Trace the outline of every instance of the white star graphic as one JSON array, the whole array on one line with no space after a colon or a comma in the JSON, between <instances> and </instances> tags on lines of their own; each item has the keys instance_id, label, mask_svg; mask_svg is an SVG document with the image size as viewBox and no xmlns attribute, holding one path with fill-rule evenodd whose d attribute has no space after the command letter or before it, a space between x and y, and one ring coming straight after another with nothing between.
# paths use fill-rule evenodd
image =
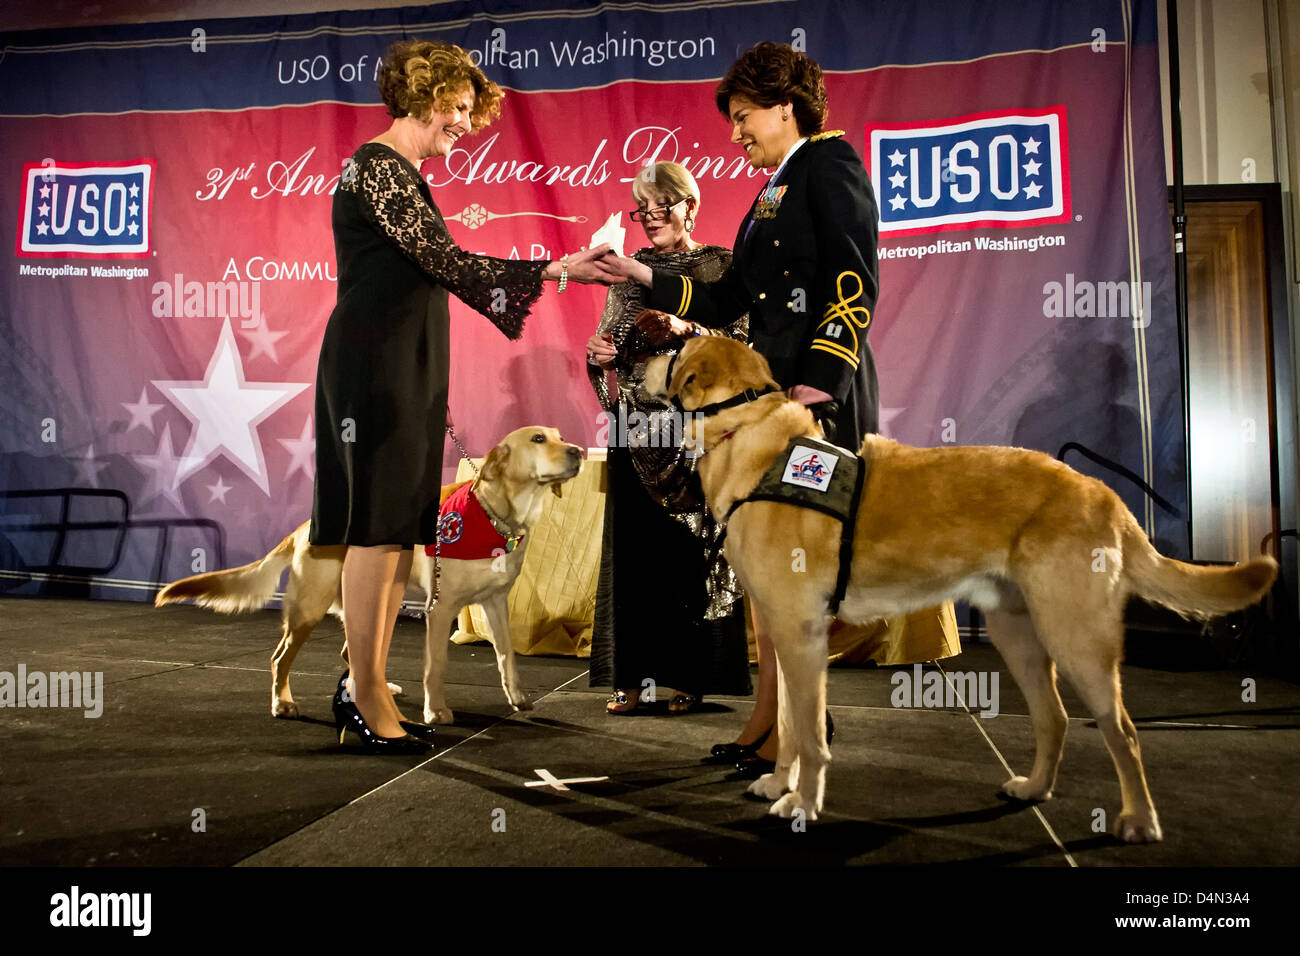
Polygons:
<instances>
[{"instance_id":1,"label":"white star graphic","mask_svg":"<svg viewBox=\"0 0 1300 956\"><path fill-rule=\"evenodd\" d=\"M215 484L207 486L210 496L209 503L219 501L226 505L225 496L234 487L225 485L221 477L219 475L218 480Z\"/></svg>"},{"instance_id":2,"label":"white star graphic","mask_svg":"<svg viewBox=\"0 0 1300 956\"><path fill-rule=\"evenodd\" d=\"M1037 154L1038 149L1040 142L1033 138L1030 138L1022 144L1027 154Z\"/></svg>"},{"instance_id":3,"label":"white star graphic","mask_svg":"<svg viewBox=\"0 0 1300 956\"><path fill-rule=\"evenodd\" d=\"M287 331L271 332L263 314L261 321L254 329L247 331L242 330L239 334L253 345L253 350L247 357L247 361L251 361L261 355L265 354L278 365L278 354L276 350L276 343L288 334Z\"/></svg>"},{"instance_id":4,"label":"white star graphic","mask_svg":"<svg viewBox=\"0 0 1300 956\"><path fill-rule=\"evenodd\" d=\"M75 460L75 466L77 473L76 482L88 484L92 487L99 488L98 473L110 467L109 463L100 464L96 461L92 442L84 456Z\"/></svg>"},{"instance_id":5,"label":"white star graphic","mask_svg":"<svg viewBox=\"0 0 1300 956\"><path fill-rule=\"evenodd\" d=\"M896 147L895 151L888 156L892 167L895 166L901 166L905 157Z\"/></svg>"},{"instance_id":6,"label":"white star graphic","mask_svg":"<svg viewBox=\"0 0 1300 956\"><path fill-rule=\"evenodd\" d=\"M906 181L906 176L900 172L896 172L888 179L892 187L898 189L902 189Z\"/></svg>"},{"instance_id":7,"label":"white star graphic","mask_svg":"<svg viewBox=\"0 0 1300 956\"><path fill-rule=\"evenodd\" d=\"M136 183L132 183L129 191L130 197L134 199L134 198L138 197L140 190L140 186Z\"/></svg>"},{"instance_id":8,"label":"white star graphic","mask_svg":"<svg viewBox=\"0 0 1300 956\"><path fill-rule=\"evenodd\" d=\"M195 425L175 480L179 483L221 454L245 472L263 492L270 496L263 450L257 426L307 387L311 383L246 383L230 320L226 319L203 381L153 381L154 386L164 393Z\"/></svg>"},{"instance_id":9,"label":"white star graphic","mask_svg":"<svg viewBox=\"0 0 1300 956\"><path fill-rule=\"evenodd\" d=\"M138 216L139 206L136 202L132 202L128 207L129 214L133 217Z\"/></svg>"},{"instance_id":10,"label":"white star graphic","mask_svg":"<svg viewBox=\"0 0 1300 956\"><path fill-rule=\"evenodd\" d=\"M1022 165L1027 177L1037 176L1042 165L1040 163L1034 160L1031 160Z\"/></svg>"},{"instance_id":11,"label":"white star graphic","mask_svg":"<svg viewBox=\"0 0 1300 956\"><path fill-rule=\"evenodd\" d=\"M184 514L185 508L178 490L177 471L183 460L175 456L169 424L164 427L155 455L138 455L132 456L135 462L148 472L148 482L138 501L138 505L142 508L161 495L166 497Z\"/></svg>"},{"instance_id":12,"label":"white star graphic","mask_svg":"<svg viewBox=\"0 0 1300 956\"><path fill-rule=\"evenodd\" d=\"M894 196L889 201L892 210L901 210L905 205L907 200L901 196Z\"/></svg>"},{"instance_id":13,"label":"white star graphic","mask_svg":"<svg viewBox=\"0 0 1300 956\"><path fill-rule=\"evenodd\" d=\"M43 236L48 232L49 226L45 223L42 222L37 224L37 228L38 234Z\"/></svg>"},{"instance_id":14,"label":"white star graphic","mask_svg":"<svg viewBox=\"0 0 1300 956\"><path fill-rule=\"evenodd\" d=\"M47 203L42 203L38 208L39 215L43 217L48 216L50 207Z\"/></svg>"},{"instance_id":15,"label":"white star graphic","mask_svg":"<svg viewBox=\"0 0 1300 956\"><path fill-rule=\"evenodd\" d=\"M121 403L123 407L127 409L131 416L131 420L126 429L127 434L137 427L145 427L151 434L155 434L153 422L153 416L165 406L151 403L147 400L147 390L143 385L138 403Z\"/></svg>"},{"instance_id":16,"label":"white star graphic","mask_svg":"<svg viewBox=\"0 0 1300 956\"><path fill-rule=\"evenodd\" d=\"M1030 198L1038 198L1043 184L1037 183L1028 184L1024 189L1025 195Z\"/></svg>"},{"instance_id":17,"label":"white star graphic","mask_svg":"<svg viewBox=\"0 0 1300 956\"><path fill-rule=\"evenodd\" d=\"M51 187L48 183L41 187L40 191L40 195L42 199L46 199L50 197Z\"/></svg>"},{"instance_id":18,"label":"white star graphic","mask_svg":"<svg viewBox=\"0 0 1300 956\"><path fill-rule=\"evenodd\" d=\"M291 453L292 459L284 477L286 483L297 470L301 470L308 480L314 480L314 457L315 443L313 419L309 414L298 439L277 439L277 441Z\"/></svg>"},{"instance_id":19,"label":"white star graphic","mask_svg":"<svg viewBox=\"0 0 1300 956\"><path fill-rule=\"evenodd\" d=\"M878 414L879 418L878 427L878 433L885 437L892 437L891 433L890 424L896 417L906 410L906 407L891 408L889 407L880 407Z\"/></svg>"}]
</instances>

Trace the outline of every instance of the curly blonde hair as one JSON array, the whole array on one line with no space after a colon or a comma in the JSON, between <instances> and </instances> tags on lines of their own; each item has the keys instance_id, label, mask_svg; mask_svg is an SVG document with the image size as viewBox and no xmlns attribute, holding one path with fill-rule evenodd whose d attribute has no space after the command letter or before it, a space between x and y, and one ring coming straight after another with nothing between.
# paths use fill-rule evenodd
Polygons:
<instances>
[{"instance_id":1,"label":"curly blonde hair","mask_svg":"<svg viewBox=\"0 0 1300 956\"><path fill-rule=\"evenodd\" d=\"M390 116L400 118L409 115L425 117L433 110L448 112L454 107L457 95L467 87L473 90L475 99L470 118L475 131L484 128L500 115L504 92L477 67L462 48L445 42L411 40L394 43L386 53L378 77L379 92Z\"/></svg>"}]
</instances>

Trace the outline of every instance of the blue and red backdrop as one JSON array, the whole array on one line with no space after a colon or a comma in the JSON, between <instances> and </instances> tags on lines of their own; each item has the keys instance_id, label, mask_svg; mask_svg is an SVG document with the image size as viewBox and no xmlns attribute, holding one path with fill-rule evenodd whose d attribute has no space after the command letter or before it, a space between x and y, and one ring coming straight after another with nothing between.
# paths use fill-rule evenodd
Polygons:
<instances>
[{"instance_id":1,"label":"blue and red backdrop","mask_svg":"<svg viewBox=\"0 0 1300 956\"><path fill-rule=\"evenodd\" d=\"M1185 506L1182 413L1161 128L1155 1L886 0L849 4L780 0L683 3L450 3L393 10L7 34L0 61L0 221L14 238L0 261L0 580L6 590L147 599L158 581L258 558L309 515L313 469L313 384L319 343L336 295L329 204L347 156L390 122L376 95L375 69L387 45L404 37L436 38L462 45L507 92L502 119L422 169L461 246L503 257L552 259L580 247L612 212L631 209L630 181L647 162L675 159L694 172L703 194L695 238L726 245L767 174L750 170L713 103L713 87L739 53L761 39L794 43L825 68L832 129L843 129L869 169L881 205L880 296L870 333L880 373L884 433L910 444L1017 444L1056 454L1072 441L1139 476L1180 510ZM594 445L602 428L585 371L584 344L602 312L602 289L549 289L516 344L453 299L451 414L470 452L481 455L509 428L549 423L575 442ZM1070 452L1067 461L1116 487L1165 552L1187 556L1182 527L1114 469ZM627 220L629 253L641 232Z\"/></svg>"}]
</instances>

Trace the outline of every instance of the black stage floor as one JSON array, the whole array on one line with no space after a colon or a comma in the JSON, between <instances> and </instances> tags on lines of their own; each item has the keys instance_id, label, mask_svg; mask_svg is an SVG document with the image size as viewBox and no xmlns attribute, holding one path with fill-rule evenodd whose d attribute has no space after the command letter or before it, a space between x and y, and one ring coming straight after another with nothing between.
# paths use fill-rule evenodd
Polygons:
<instances>
[{"instance_id":1,"label":"black stage floor","mask_svg":"<svg viewBox=\"0 0 1300 956\"><path fill-rule=\"evenodd\" d=\"M895 709L890 670L832 668L828 694L837 730L823 816L801 832L766 814L767 804L744 796L744 781L698 760L714 742L733 738L752 703L746 699L716 699L693 715L610 717L602 709L606 691L588 688L585 661L520 657L520 672L537 705L530 714L512 714L501 692L491 651L487 646L451 647L447 698L459 717L431 757L379 758L344 750L334 740L328 702L339 673L340 626L328 619L298 661L292 683L304 719L276 720L269 715L269 656L280 631L276 612L226 618L202 609L78 600L0 600L0 672L102 671L103 713L95 719L73 708L0 709L0 865L114 866L453 865L881 865L947 863L1049 867L1294 865L1300 862L1300 802L1297 798L1296 731L1300 729L1300 687L1238 670L1175 672L1127 666L1122 677L1166 839L1158 845L1127 847L1092 829L1100 811L1110 820L1120 807L1118 783L1100 734L1066 684L1061 688L1072 720L1055 798L1036 807L1002 801L995 795L1010 766L1027 773L1033 739L1022 699L993 649L972 645L945 670L999 672L1000 714L980 719L961 709ZM402 708L418 717L423 624L403 618L394 640L388 676L406 689ZM562 791L534 785L543 769L556 778L609 777ZM1242 681L1257 680L1255 703L1242 703Z\"/></svg>"}]
</instances>

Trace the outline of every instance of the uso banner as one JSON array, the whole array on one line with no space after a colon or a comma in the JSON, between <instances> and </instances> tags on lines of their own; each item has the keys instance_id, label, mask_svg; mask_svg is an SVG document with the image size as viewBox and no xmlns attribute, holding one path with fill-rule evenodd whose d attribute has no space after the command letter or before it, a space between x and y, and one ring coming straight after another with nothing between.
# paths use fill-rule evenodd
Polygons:
<instances>
[{"instance_id":1,"label":"uso banner","mask_svg":"<svg viewBox=\"0 0 1300 956\"><path fill-rule=\"evenodd\" d=\"M828 129L842 129L868 169L880 204L880 297L870 331L881 383L882 432L910 444L1016 444L1052 453L1117 489L1165 552L1187 556L1179 518L1155 506L1125 471L1183 510L1182 413L1161 135L1155 1L895 0L832 4L804 1L529 4L502 0L374 11L7 34L0 59L0 221L13 238L0 263L0 581L11 591L147 599L158 581L257 559L310 514L313 470L313 385L320 340L336 294L330 203L347 157L390 122L376 95L375 70L389 43L414 36L458 43L507 91L502 119L422 169L459 245L505 258L552 259L580 248L611 214L633 208L629 182L649 162L674 159L692 171L703 191L695 238L727 246L768 173L751 170L713 103L712 89L738 54L761 39L792 43L822 63L829 93ZM585 375L584 344L602 312L603 289L550 286L516 344L453 299L451 415L469 452L480 456L508 430L530 422L557 426L567 439L593 447L612 440ZM629 252L645 242L624 217ZM444 468L453 475L458 453L448 444ZM980 502L952 501L955 514Z\"/></svg>"}]
</instances>

